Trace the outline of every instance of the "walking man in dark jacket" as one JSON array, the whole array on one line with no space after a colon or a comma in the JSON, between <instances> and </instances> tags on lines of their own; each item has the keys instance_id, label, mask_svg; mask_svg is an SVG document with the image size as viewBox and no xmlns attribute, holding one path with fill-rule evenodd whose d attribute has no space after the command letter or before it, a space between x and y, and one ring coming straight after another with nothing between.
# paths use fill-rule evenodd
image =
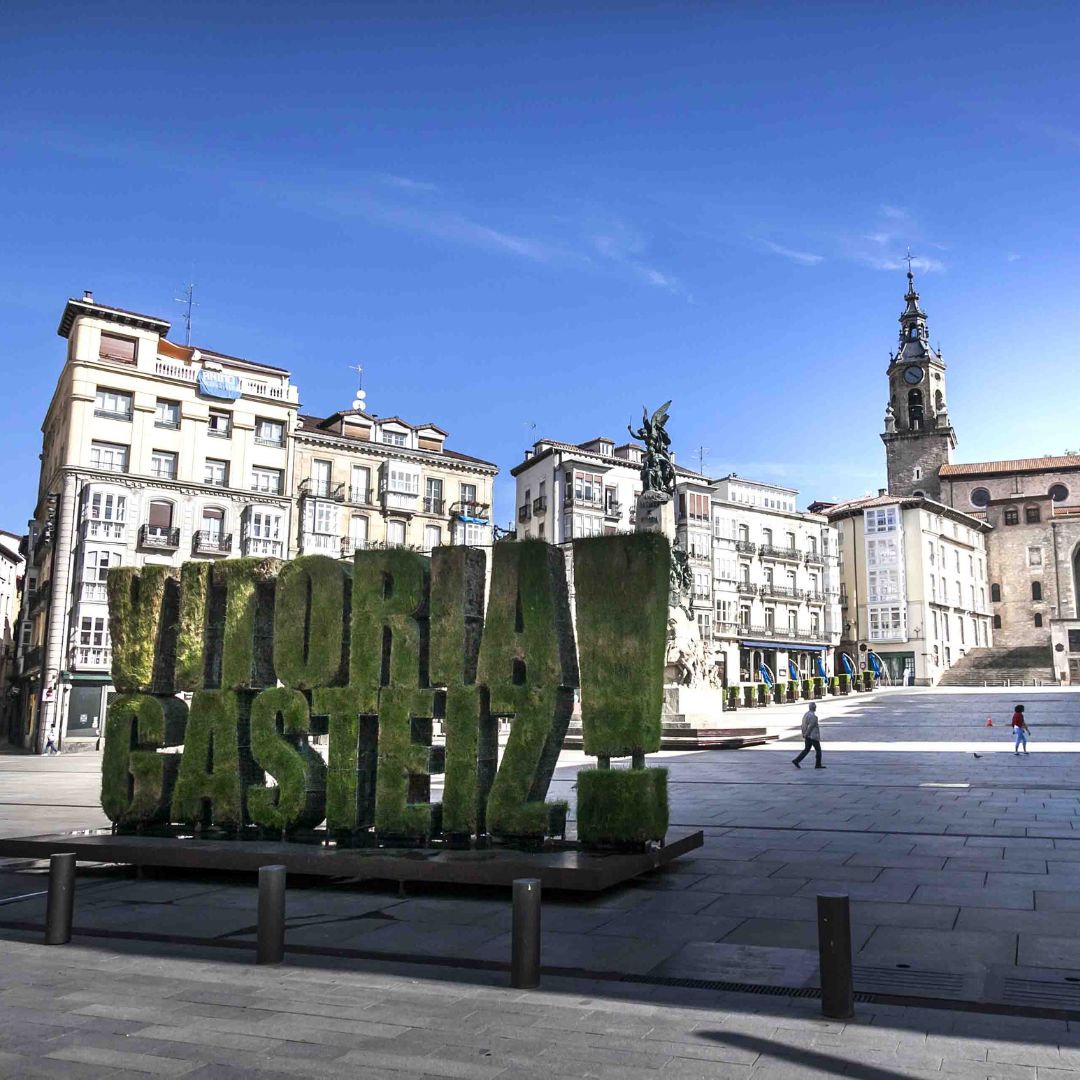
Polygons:
<instances>
[{"instance_id":1,"label":"walking man in dark jacket","mask_svg":"<svg viewBox=\"0 0 1080 1080\"><path fill-rule=\"evenodd\" d=\"M796 768L801 768L800 762L810 753L811 749L815 750L816 760L815 768L824 768L821 759L820 733L815 702L811 702L807 711L802 718L801 727L801 733L804 740L804 749L792 762Z\"/></svg>"}]
</instances>

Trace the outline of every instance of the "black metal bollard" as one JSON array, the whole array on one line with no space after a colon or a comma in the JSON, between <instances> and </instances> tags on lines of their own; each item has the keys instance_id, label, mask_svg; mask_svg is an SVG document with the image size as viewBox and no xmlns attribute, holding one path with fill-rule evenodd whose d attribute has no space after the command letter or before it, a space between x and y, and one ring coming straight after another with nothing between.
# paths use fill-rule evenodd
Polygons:
<instances>
[{"instance_id":1,"label":"black metal bollard","mask_svg":"<svg viewBox=\"0 0 1080 1080\"><path fill-rule=\"evenodd\" d=\"M842 894L822 894L817 896L818 930L822 1013L827 1018L844 1019L854 1016L852 955L849 896Z\"/></svg>"},{"instance_id":2,"label":"black metal bollard","mask_svg":"<svg viewBox=\"0 0 1080 1080\"><path fill-rule=\"evenodd\" d=\"M518 879L513 882L513 911L512 934L511 987L519 989L530 989L538 987L540 983L541 885L540 879Z\"/></svg>"},{"instance_id":3,"label":"black metal bollard","mask_svg":"<svg viewBox=\"0 0 1080 1080\"><path fill-rule=\"evenodd\" d=\"M270 865L259 868L258 887L257 964L263 965L280 963L284 960L285 946L285 911L286 867L282 865Z\"/></svg>"},{"instance_id":4,"label":"black metal bollard","mask_svg":"<svg viewBox=\"0 0 1080 1080\"><path fill-rule=\"evenodd\" d=\"M71 939L75 882L76 858L75 853L61 853L50 856L50 864L45 933L45 945L60 945L68 943Z\"/></svg>"}]
</instances>

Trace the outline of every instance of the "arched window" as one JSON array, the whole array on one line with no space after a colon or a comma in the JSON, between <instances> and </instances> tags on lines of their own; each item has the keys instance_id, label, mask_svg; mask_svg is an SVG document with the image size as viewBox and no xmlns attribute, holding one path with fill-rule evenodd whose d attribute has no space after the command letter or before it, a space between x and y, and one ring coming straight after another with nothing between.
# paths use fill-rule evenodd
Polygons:
<instances>
[{"instance_id":1,"label":"arched window","mask_svg":"<svg viewBox=\"0 0 1080 1080\"><path fill-rule=\"evenodd\" d=\"M1040 506L1036 505L1029 505L1024 507L1024 520L1026 524L1037 523L1041 520Z\"/></svg>"},{"instance_id":2,"label":"arched window","mask_svg":"<svg viewBox=\"0 0 1080 1080\"><path fill-rule=\"evenodd\" d=\"M1002 625L1002 620L1000 614L995 614L993 617L993 628L997 630L1001 629Z\"/></svg>"},{"instance_id":3,"label":"arched window","mask_svg":"<svg viewBox=\"0 0 1080 1080\"><path fill-rule=\"evenodd\" d=\"M970 501L973 506L981 508L987 506L991 497L989 490L984 487L976 487L970 493Z\"/></svg>"},{"instance_id":4,"label":"arched window","mask_svg":"<svg viewBox=\"0 0 1080 1080\"><path fill-rule=\"evenodd\" d=\"M1001 601L1001 591L1000 584L995 583L991 585L991 601L996 603Z\"/></svg>"},{"instance_id":5,"label":"arched window","mask_svg":"<svg viewBox=\"0 0 1080 1080\"><path fill-rule=\"evenodd\" d=\"M1042 591L1041 582L1037 581L1033 581L1031 584L1031 597L1033 601L1042 601Z\"/></svg>"},{"instance_id":6,"label":"arched window","mask_svg":"<svg viewBox=\"0 0 1080 1080\"><path fill-rule=\"evenodd\" d=\"M923 400L922 391L916 388L912 388L908 394L908 409L909 425L910 429L915 431L922 430L923 424Z\"/></svg>"},{"instance_id":7,"label":"arched window","mask_svg":"<svg viewBox=\"0 0 1080 1080\"><path fill-rule=\"evenodd\" d=\"M944 408L944 400L942 390L937 390L935 393L935 412L941 412Z\"/></svg>"},{"instance_id":8,"label":"arched window","mask_svg":"<svg viewBox=\"0 0 1080 1080\"><path fill-rule=\"evenodd\" d=\"M1043 625L1043 615L1040 613L1036 613L1034 616L1034 626L1037 628L1041 628Z\"/></svg>"}]
</instances>

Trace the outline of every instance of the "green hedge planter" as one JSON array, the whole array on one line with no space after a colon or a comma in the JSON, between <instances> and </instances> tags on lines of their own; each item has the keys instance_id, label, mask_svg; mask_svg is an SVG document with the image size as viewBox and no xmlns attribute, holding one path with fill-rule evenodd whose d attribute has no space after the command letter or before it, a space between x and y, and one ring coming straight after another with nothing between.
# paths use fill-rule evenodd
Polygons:
<instances>
[{"instance_id":1,"label":"green hedge planter","mask_svg":"<svg viewBox=\"0 0 1080 1080\"><path fill-rule=\"evenodd\" d=\"M840 695L846 695L849 693L851 684L850 676L846 673L843 673L837 676L837 682Z\"/></svg>"},{"instance_id":2,"label":"green hedge planter","mask_svg":"<svg viewBox=\"0 0 1080 1080\"><path fill-rule=\"evenodd\" d=\"M442 825L444 833L459 840L483 830L486 803L493 780L497 758L497 721L485 707L485 697L476 681L480 644L483 631L486 556L483 550L454 545L435 549L431 563L431 624L430 678L433 685L446 687L444 715L446 741Z\"/></svg>"},{"instance_id":3,"label":"green hedge planter","mask_svg":"<svg viewBox=\"0 0 1080 1080\"><path fill-rule=\"evenodd\" d=\"M312 715L327 717L327 729L329 737L329 756L326 780L326 827L335 835L347 835L374 825L375 791L377 765L378 719L376 715L363 713L368 694L350 686L315 689L312 693Z\"/></svg>"},{"instance_id":4,"label":"green hedge planter","mask_svg":"<svg viewBox=\"0 0 1080 1080\"><path fill-rule=\"evenodd\" d=\"M109 603L109 627L112 652L112 681L118 691L169 694L176 690L173 681L176 640L175 629L179 602L178 583L181 571L174 567L149 565L140 568L120 567L109 570L107 592Z\"/></svg>"},{"instance_id":5,"label":"green hedge planter","mask_svg":"<svg viewBox=\"0 0 1080 1080\"><path fill-rule=\"evenodd\" d=\"M655 533L638 533L574 541L573 550L581 688L581 711L584 753L600 757L616 757L654 752L660 748L671 553L666 537Z\"/></svg>"},{"instance_id":6,"label":"green hedge planter","mask_svg":"<svg viewBox=\"0 0 1080 1080\"><path fill-rule=\"evenodd\" d=\"M272 634L275 580L283 562L277 559L244 558L224 560L215 564L212 573L213 586L225 594L215 603L211 603L211 621L220 614L221 624L218 629L221 642L219 683L222 689L245 689L271 686L277 681L273 666Z\"/></svg>"},{"instance_id":7,"label":"green hedge planter","mask_svg":"<svg viewBox=\"0 0 1080 1080\"><path fill-rule=\"evenodd\" d=\"M871 669L867 669L862 672L862 681L864 690L871 691L874 689L875 677Z\"/></svg>"},{"instance_id":8,"label":"green hedge planter","mask_svg":"<svg viewBox=\"0 0 1080 1080\"><path fill-rule=\"evenodd\" d=\"M206 675L206 645L209 617L211 563L191 561L181 565L175 668L175 686L180 691L193 692L204 688Z\"/></svg>"},{"instance_id":9,"label":"green hedge planter","mask_svg":"<svg viewBox=\"0 0 1080 1080\"><path fill-rule=\"evenodd\" d=\"M727 687L725 692L726 700L726 708L731 711L736 711L739 706L739 688L735 686Z\"/></svg>"},{"instance_id":10,"label":"green hedge planter","mask_svg":"<svg viewBox=\"0 0 1080 1080\"><path fill-rule=\"evenodd\" d=\"M828 693L834 696L838 695L840 691L840 684L839 677L834 675L828 679Z\"/></svg>"},{"instance_id":11,"label":"green hedge planter","mask_svg":"<svg viewBox=\"0 0 1080 1080\"><path fill-rule=\"evenodd\" d=\"M783 703L785 695L785 684L780 682L774 683L772 696L775 703Z\"/></svg>"},{"instance_id":12,"label":"green hedge planter","mask_svg":"<svg viewBox=\"0 0 1080 1080\"><path fill-rule=\"evenodd\" d=\"M276 786L253 788L247 792L248 814L252 823L272 832L284 834L291 829L313 828L325 818L326 767L322 759L305 741L310 729L309 703L301 691L285 687L265 689L254 698L250 713L251 749L255 764L276 781Z\"/></svg>"},{"instance_id":13,"label":"green hedge planter","mask_svg":"<svg viewBox=\"0 0 1080 1080\"><path fill-rule=\"evenodd\" d=\"M742 688L745 707L750 708L755 706L756 700L755 687L752 685L747 685Z\"/></svg>"},{"instance_id":14,"label":"green hedge planter","mask_svg":"<svg viewBox=\"0 0 1080 1080\"><path fill-rule=\"evenodd\" d=\"M430 585L430 562L419 553L403 549L356 551L354 556L351 609L351 628L350 685L368 691L373 713L377 707L377 690L384 686L407 688L429 686L427 650L421 646L427 641Z\"/></svg>"},{"instance_id":15,"label":"green hedge planter","mask_svg":"<svg viewBox=\"0 0 1080 1080\"><path fill-rule=\"evenodd\" d=\"M229 830L237 830L245 822L245 789L262 781L262 774L251 758L250 710L253 693L242 691L199 691L192 698L185 736L184 750L173 796L171 813L173 821L204 827L211 825Z\"/></svg>"},{"instance_id":16,"label":"green hedge planter","mask_svg":"<svg viewBox=\"0 0 1080 1080\"><path fill-rule=\"evenodd\" d=\"M431 754L431 721L434 695L432 691L388 687L380 691L379 713L378 767L375 806L375 830L381 842L421 843L429 838L433 830L432 817L433 806L429 803Z\"/></svg>"},{"instance_id":17,"label":"green hedge planter","mask_svg":"<svg viewBox=\"0 0 1080 1080\"><path fill-rule=\"evenodd\" d=\"M643 769L591 769L579 771L577 778L578 839L587 846L622 848L662 840L668 828L667 770L662 768Z\"/></svg>"},{"instance_id":18,"label":"green hedge planter","mask_svg":"<svg viewBox=\"0 0 1080 1080\"><path fill-rule=\"evenodd\" d=\"M813 688L814 684L812 679L805 679L802 684L802 695L804 699L808 700L813 697Z\"/></svg>"},{"instance_id":19,"label":"green hedge planter","mask_svg":"<svg viewBox=\"0 0 1080 1080\"><path fill-rule=\"evenodd\" d=\"M350 566L322 555L309 555L285 563L278 574L275 593L273 636L274 665L278 678L288 686L298 689L341 686L347 679L349 660L345 630L347 625Z\"/></svg>"},{"instance_id":20,"label":"green hedge planter","mask_svg":"<svg viewBox=\"0 0 1080 1080\"><path fill-rule=\"evenodd\" d=\"M764 683L760 683L756 685L756 692L757 704L760 706L766 706L768 703L768 686Z\"/></svg>"},{"instance_id":21,"label":"green hedge planter","mask_svg":"<svg viewBox=\"0 0 1080 1080\"><path fill-rule=\"evenodd\" d=\"M180 754L159 754L158 749L183 745L188 709L181 699L172 696L160 697L138 694L116 696L109 704L106 721L102 769L101 803L104 811L111 821L121 827L142 826L168 821L170 803L180 761Z\"/></svg>"},{"instance_id":22,"label":"green hedge planter","mask_svg":"<svg viewBox=\"0 0 1080 1080\"><path fill-rule=\"evenodd\" d=\"M513 717L509 741L487 802L487 827L492 834L507 838L541 839L549 830L551 812L544 802L573 707L572 689L577 683L577 662L568 599L563 552L540 541L495 544L487 619L478 664L478 681L489 688L491 714Z\"/></svg>"},{"instance_id":23,"label":"green hedge planter","mask_svg":"<svg viewBox=\"0 0 1080 1080\"><path fill-rule=\"evenodd\" d=\"M821 699L824 697L825 689L825 679L819 676L814 678L813 683L813 695L815 699Z\"/></svg>"}]
</instances>

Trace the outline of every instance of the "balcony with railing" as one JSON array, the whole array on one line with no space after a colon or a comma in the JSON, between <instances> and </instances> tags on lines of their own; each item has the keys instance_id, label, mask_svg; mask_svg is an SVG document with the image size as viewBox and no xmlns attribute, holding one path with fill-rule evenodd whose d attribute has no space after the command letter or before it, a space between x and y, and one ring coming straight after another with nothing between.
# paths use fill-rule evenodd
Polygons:
<instances>
[{"instance_id":1,"label":"balcony with railing","mask_svg":"<svg viewBox=\"0 0 1080 1080\"><path fill-rule=\"evenodd\" d=\"M44 658L44 649L42 645L38 645L28 650L23 654L21 670L24 673L28 671L40 669L42 666Z\"/></svg>"},{"instance_id":2,"label":"balcony with railing","mask_svg":"<svg viewBox=\"0 0 1080 1080\"><path fill-rule=\"evenodd\" d=\"M77 645L72 647L70 654L71 667L80 669L84 668L105 669L111 667L111 648L107 646L89 646Z\"/></svg>"},{"instance_id":3,"label":"balcony with railing","mask_svg":"<svg viewBox=\"0 0 1080 1080\"><path fill-rule=\"evenodd\" d=\"M739 581L736 586L738 594L744 596L757 596L760 588L755 584L748 581Z\"/></svg>"},{"instance_id":4,"label":"balcony with railing","mask_svg":"<svg viewBox=\"0 0 1080 1080\"><path fill-rule=\"evenodd\" d=\"M29 611L34 612L47 606L52 594L51 582L43 585L31 593L29 599Z\"/></svg>"},{"instance_id":5,"label":"balcony with railing","mask_svg":"<svg viewBox=\"0 0 1080 1080\"><path fill-rule=\"evenodd\" d=\"M752 541L739 539L735 543L736 551L743 554L748 554L752 555L756 553L757 549L757 545Z\"/></svg>"},{"instance_id":6,"label":"balcony with railing","mask_svg":"<svg viewBox=\"0 0 1080 1080\"><path fill-rule=\"evenodd\" d=\"M281 540L255 536L245 533L242 538L243 556L268 557L283 558L283 544Z\"/></svg>"},{"instance_id":7,"label":"balcony with railing","mask_svg":"<svg viewBox=\"0 0 1080 1080\"><path fill-rule=\"evenodd\" d=\"M808 591L805 598L809 603L818 605L826 603L830 598L826 593L819 591Z\"/></svg>"},{"instance_id":8,"label":"balcony with railing","mask_svg":"<svg viewBox=\"0 0 1080 1080\"><path fill-rule=\"evenodd\" d=\"M532 503L532 509L534 514L538 515L546 513L548 505L547 495L543 495L534 499Z\"/></svg>"},{"instance_id":9,"label":"balcony with railing","mask_svg":"<svg viewBox=\"0 0 1080 1080\"><path fill-rule=\"evenodd\" d=\"M335 483L327 480L309 477L301 481L298 487L298 493L301 498L319 498L339 502L345 502L345 486L344 482Z\"/></svg>"},{"instance_id":10,"label":"balcony with railing","mask_svg":"<svg viewBox=\"0 0 1080 1080\"><path fill-rule=\"evenodd\" d=\"M468 517L468 518L487 519L489 508L489 504L484 503L477 501L471 501L466 500L455 502L451 507L451 515L462 518Z\"/></svg>"},{"instance_id":11,"label":"balcony with railing","mask_svg":"<svg viewBox=\"0 0 1080 1080\"><path fill-rule=\"evenodd\" d=\"M805 557L805 562L809 565L824 565L826 560L824 554L816 551L809 551Z\"/></svg>"},{"instance_id":12,"label":"balcony with railing","mask_svg":"<svg viewBox=\"0 0 1080 1080\"><path fill-rule=\"evenodd\" d=\"M82 602L103 603L108 601L107 586L105 582L85 581L80 584L79 596Z\"/></svg>"},{"instance_id":13,"label":"balcony with railing","mask_svg":"<svg viewBox=\"0 0 1080 1080\"><path fill-rule=\"evenodd\" d=\"M375 490L369 486L363 487L350 487L348 496L348 500L352 505L367 506L375 505L376 501Z\"/></svg>"},{"instance_id":14,"label":"balcony with railing","mask_svg":"<svg viewBox=\"0 0 1080 1080\"><path fill-rule=\"evenodd\" d=\"M278 401L290 401L289 386L285 380L275 382L265 379L237 376L241 391L246 396L263 397ZM154 371L156 375L188 383L197 383L201 369L194 366L158 359L155 363Z\"/></svg>"},{"instance_id":15,"label":"balcony with railing","mask_svg":"<svg viewBox=\"0 0 1080 1080\"><path fill-rule=\"evenodd\" d=\"M90 518L84 518L82 525L82 532L83 538L97 542L126 542L126 523L112 520L102 520Z\"/></svg>"},{"instance_id":16,"label":"balcony with railing","mask_svg":"<svg viewBox=\"0 0 1080 1080\"><path fill-rule=\"evenodd\" d=\"M713 637L734 636L740 632L740 624L736 621L727 620L721 621L713 622Z\"/></svg>"},{"instance_id":17,"label":"balcony with railing","mask_svg":"<svg viewBox=\"0 0 1080 1080\"><path fill-rule=\"evenodd\" d=\"M423 513L434 516L443 516L445 503L443 499L425 496L423 499Z\"/></svg>"},{"instance_id":18,"label":"balcony with railing","mask_svg":"<svg viewBox=\"0 0 1080 1080\"><path fill-rule=\"evenodd\" d=\"M802 555L796 548L788 547L781 547L770 544L762 544L760 548L761 557L776 560L798 562L802 560Z\"/></svg>"},{"instance_id":19,"label":"balcony with railing","mask_svg":"<svg viewBox=\"0 0 1080 1080\"><path fill-rule=\"evenodd\" d=\"M209 555L228 555L232 553L233 539L232 534L226 534L219 531L209 530L200 530L194 533L193 542L193 553Z\"/></svg>"},{"instance_id":20,"label":"balcony with railing","mask_svg":"<svg viewBox=\"0 0 1080 1080\"><path fill-rule=\"evenodd\" d=\"M171 527L148 525L142 525L139 530L139 546L146 548L151 548L159 550L178 550L180 541L180 529L176 527Z\"/></svg>"},{"instance_id":21,"label":"balcony with railing","mask_svg":"<svg viewBox=\"0 0 1080 1080\"><path fill-rule=\"evenodd\" d=\"M518 522L523 523L529 521L531 518L531 507L529 504L525 504L518 507Z\"/></svg>"},{"instance_id":22,"label":"balcony with railing","mask_svg":"<svg viewBox=\"0 0 1080 1080\"><path fill-rule=\"evenodd\" d=\"M768 596L784 599L795 600L800 600L804 597L802 591L792 586L766 582L762 587L762 594Z\"/></svg>"},{"instance_id":23,"label":"balcony with railing","mask_svg":"<svg viewBox=\"0 0 1080 1080\"><path fill-rule=\"evenodd\" d=\"M356 551L369 549L372 545L365 539L360 539L350 536L342 538L340 542L340 550L342 558L350 558Z\"/></svg>"},{"instance_id":24,"label":"balcony with railing","mask_svg":"<svg viewBox=\"0 0 1080 1080\"><path fill-rule=\"evenodd\" d=\"M606 501L604 508L604 517L611 519L617 519L621 518L622 510L622 502L612 499Z\"/></svg>"}]
</instances>

